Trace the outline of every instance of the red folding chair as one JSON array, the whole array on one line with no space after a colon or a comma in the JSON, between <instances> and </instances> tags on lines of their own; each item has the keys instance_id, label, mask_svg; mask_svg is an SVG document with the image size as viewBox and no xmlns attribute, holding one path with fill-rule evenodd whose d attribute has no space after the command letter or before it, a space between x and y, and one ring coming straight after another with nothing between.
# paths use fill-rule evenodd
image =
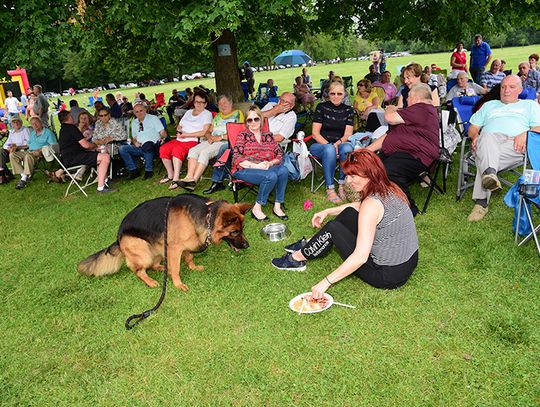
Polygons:
<instances>
[{"instance_id":1,"label":"red folding chair","mask_svg":"<svg viewBox=\"0 0 540 407\"><path fill-rule=\"evenodd\" d=\"M239 190L243 188L247 188L246 194L252 192L257 195L258 191L257 186L236 178L232 172L228 162L233 153L233 149L236 144L237 137L242 131L246 130L246 125L243 123L227 123L226 127L229 147L217 160L213 166L216 167L224 167L229 175L235 203L239 201ZM262 130L264 133L269 131L268 121L265 119Z\"/></svg>"}]
</instances>

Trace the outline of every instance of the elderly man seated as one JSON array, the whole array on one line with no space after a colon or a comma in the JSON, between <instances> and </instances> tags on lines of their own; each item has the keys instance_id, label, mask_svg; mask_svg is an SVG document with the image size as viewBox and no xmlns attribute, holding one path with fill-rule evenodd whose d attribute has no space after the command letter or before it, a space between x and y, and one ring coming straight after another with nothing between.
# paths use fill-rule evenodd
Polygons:
<instances>
[{"instance_id":1,"label":"elderly man seated","mask_svg":"<svg viewBox=\"0 0 540 407\"><path fill-rule=\"evenodd\" d=\"M535 89L537 96L538 103L540 103L540 72L532 69L531 70L529 62L523 62L518 65L519 72L519 76L522 81L522 87L525 88L527 87Z\"/></svg>"},{"instance_id":2,"label":"elderly man seated","mask_svg":"<svg viewBox=\"0 0 540 407\"><path fill-rule=\"evenodd\" d=\"M34 170L34 166L43 155L42 149L46 146L50 146L56 144L57 142L55 134L49 129L43 127L40 117L34 117L29 121L33 129L30 133L27 145L29 149L20 149L10 152L9 156L13 172L21 175L21 180L16 184L16 189L21 189L25 187ZM49 160L53 160L52 156Z\"/></svg>"},{"instance_id":3,"label":"elderly man seated","mask_svg":"<svg viewBox=\"0 0 540 407\"><path fill-rule=\"evenodd\" d=\"M500 59L493 60L489 71L484 72L481 78L481 83L480 81L481 86L488 91L492 89L495 85L500 84L502 80L506 75L500 69L502 64Z\"/></svg>"},{"instance_id":4,"label":"elderly man seated","mask_svg":"<svg viewBox=\"0 0 540 407\"><path fill-rule=\"evenodd\" d=\"M18 116L13 116L11 120L12 129L10 130L8 138L0 150L0 180L2 184L8 182L12 176L6 165L9 159L10 155L17 152L28 150L28 143L30 132L28 128L23 126L21 118ZM21 177L26 183L27 176L23 174Z\"/></svg>"},{"instance_id":5,"label":"elderly man seated","mask_svg":"<svg viewBox=\"0 0 540 407\"><path fill-rule=\"evenodd\" d=\"M371 144L367 148L373 151L381 151L380 155L390 180L396 183L407 196L412 213L416 215L419 211L408 189L408 184L419 177L422 172L428 171L432 164L439 157L439 122L438 109L432 105L431 89L427 84L421 83L412 86L409 92L407 108L399 109L395 106L388 106L385 111L385 119L391 126L390 130Z\"/></svg>"},{"instance_id":6,"label":"elderly man seated","mask_svg":"<svg viewBox=\"0 0 540 407\"><path fill-rule=\"evenodd\" d=\"M158 148L161 144L161 139L167 137L167 132L162 123L158 117L147 113L147 107L142 102L134 105L133 111L135 118L131 123L132 137L131 144L123 145L120 147L119 152L129 173L128 179L134 179L140 176L135 158L144 157L145 172L144 179L150 179L153 175L153 160L157 153Z\"/></svg>"},{"instance_id":7,"label":"elderly man seated","mask_svg":"<svg viewBox=\"0 0 540 407\"><path fill-rule=\"evenodd\" d=\"M522 90L521 79L513 74L504 78L501 83L500 100L493 100L485 103L480 110L471 117L468 133L472 141L472 146L475 151L477 171L473 192L474 207L468 218L470 222L483 220L488 211L488 203L491 193L501 189L501 184L497 176L498 172L512 167L523 162L528 130L540 131L540 106L533 100L519 100L518 96Z\"/></svg>"},{"instance_id":8,"label":"elderly man seated","mask_svg":"<svg viewBox=\"0 0 540 407\"><path fill-rule=\"evenodd\" d=\"M479 85L473 82L469 82L469 78L466 72L460 72L457 77L457 84L451 88L447 95L447 100L450 101L455 97L464 96L473 96L482 95L487 93L486 89Z\"/></svg>"},{"instance_id":9,"label":"elderly man seated","mask_svg":"<svg viewBox=\"0 0 540 407\"><path fill-rule=\"evenodd\" d=\"M289 92L283 92L280 97L278 103L272 102L268 103L262 111L263 116L268 120L269 129L273 136L275 141L279 143L282 147L286 147L290 138L294 132L297 117L293 110L295 105L295 95ZM226 173L224 167L215 167L212 174L212 185L206 190L202 192L205 194L211 194L225 188L222 183ZM217 157L220 157L226 149L227 145L221 147Z\"/></svg>"}]
</instances>

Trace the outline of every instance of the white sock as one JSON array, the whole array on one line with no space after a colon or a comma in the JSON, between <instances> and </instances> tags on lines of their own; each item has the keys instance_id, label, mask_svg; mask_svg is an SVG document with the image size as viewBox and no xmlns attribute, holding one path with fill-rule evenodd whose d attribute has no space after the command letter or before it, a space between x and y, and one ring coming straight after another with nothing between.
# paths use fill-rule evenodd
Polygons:
<instances>
[{"instance_id":1,"label":"white sock","mask_svg":"<svg viewBox=\"0 0 540 407\"><path fill-rule=\"evenodd\" d=\"M98 186L97 189L99 191L103 191L104 187L104 185L102 186Z\"/></svg>"},{"instance_id":2,"label":"white sock","mask_svg":"<svg viewBox=\"0 0 540 407\"><path fill-rule=\"evenodd\" d=\"M21 174L21 181L26 181L28 177L26 174Z\"/></svg>"}]
</instances>

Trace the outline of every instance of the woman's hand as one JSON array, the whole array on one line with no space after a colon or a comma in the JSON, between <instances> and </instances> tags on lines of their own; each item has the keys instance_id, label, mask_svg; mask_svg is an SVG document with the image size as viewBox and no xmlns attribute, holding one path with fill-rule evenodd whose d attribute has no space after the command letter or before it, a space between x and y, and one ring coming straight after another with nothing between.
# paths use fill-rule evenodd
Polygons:
<instances>
[{"instance_id":1,"label":"woman's hand","mask_svg":"<svg viewBox=\"0 0 540 407\"><path fill-rule=\"evenodd\" d=\"M326 291L330 286L329 282L325 279L321 280L319 283L312 287L312 298L315 300L322 298L324 294Z\"/></svg>"},{"instance_id":2,"label":"woman's hand","mask_svg":"<svg viewBox=\"0 0 540 407\"><path fill-rule=\"evenodd\" d=\"M325 210L320 212L315 213L312 219L312 226L318 228L320 228L321 227L324 220L327 216L327 212Z\"/></svg>"}]
</instances>

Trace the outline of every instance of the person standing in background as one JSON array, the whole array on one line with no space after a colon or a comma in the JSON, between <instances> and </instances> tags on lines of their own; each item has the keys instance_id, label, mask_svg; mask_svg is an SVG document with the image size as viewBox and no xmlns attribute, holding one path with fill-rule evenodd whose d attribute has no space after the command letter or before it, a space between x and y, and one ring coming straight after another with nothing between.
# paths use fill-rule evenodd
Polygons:
<instances>
[{"instance_id":1,"label":"person standing in background","mask_svg":"<svg viewBox=\"0 0 540 407\"><path fill-rule=\"evenodd\" d=\"M483 41L482 40L482 35L478 34L474 36L474 43L471 48L470 61L470 71L472 78L475 83L480 84L482 75L491 59L491 50L489 44Z\"/></svg>"}]
</instances>

